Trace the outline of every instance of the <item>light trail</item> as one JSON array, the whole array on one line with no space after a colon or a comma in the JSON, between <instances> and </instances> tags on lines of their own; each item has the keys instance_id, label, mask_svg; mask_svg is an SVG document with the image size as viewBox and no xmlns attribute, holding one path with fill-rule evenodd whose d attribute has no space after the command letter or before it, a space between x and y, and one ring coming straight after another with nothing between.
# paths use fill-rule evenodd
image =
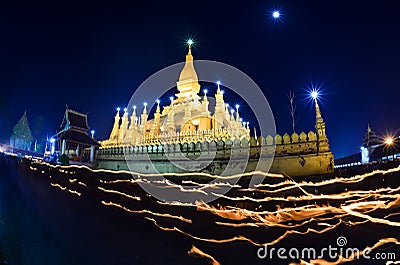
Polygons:
<instances>
[{"instance_id":1,"label":"light trail","mask_svg":"<svg viewBox=\"0 0 400 265\"><path fill-rule=\"evenodd\" d=\"M68 191L69 193L74 194L80 196L81 196L81 193L78 192L70 189L67 189L67 188L60 185L61 184L54 183L50 183L50 185L54 187L58 187L60 189L64 191Z\"/></svg>"},{"instance_id":2,"label":"light trail","mask_svg":"<svg viewBox=\"0 0 400 265\"><path fill-rule=\"evenodd\" d=\"M203 257L201 258L206 258L210 260L212 265L220 265L220 264L215 258L210 255L205 253L193 245L192 246L192 247L188 252L189 255Z\"/></svg>"},{"instance_id":3,"label":"light trail","mask_svg":"<svg viewBox=\"0 0 400 265\"><path fill-rule=\"evenodd\" d=\"M205 242L222 244L223 243L229 243L237 241L243 241L248 242L254 245L259 247L267 245L268 246L274 245L276 244L288 236L294 234L299 234L304 235L310 233L322 234L326 232L334 229L339 226L342 222L341 221L336 224L326 228L322 230L318 230L310 228L303 232L299 231L291 230L286 231L285 233L274 240L267 243L259 243L253 240L242 235L237 236L224 239L220 239L204 238L193 235L180 229L175 226L172 228L163 227L157 223L155 219L147 217L144 217L151 221L159 228L164 231L175 231L180 233L184 235L200 241L205 241Z\"/></svg>"},{"instance_id":4,"label":"light trail","mask_svg":"<svg viewBox=\"0 0 400 265\"><path fill-rule=\"evenodd\" d=\"M113 206L121 209L127 212L131 213L135 213L139 214L144 213L160 217L168 218L177 219L184 222L191 224L192 222L192 220L185 218L181 216L177 216L169 214L166 214L156 213L149 210L132 210L128 208L116 203L110 202L101 201L102 204L106 206Z\"/></svg>"},{"instance_id":5,"label":"light trail","mask_svg":"<svg viewBox=\"0 0 400 265\"><path fill-rule=\"evenodd\" d=\"M109 193L117 194L134 200L139 201L141 200L141 198L137 196L133 196L125 193L114 190L110 190L102 188L103 187L98 187L98 189L104 192Z\"/></svg>"},{"instance_id":6,"label":"light trail","mask_svg":"<svg viewBox=\"0 0 400 265\"><path fill-rule=\"evenodd\" d=\"M78 184L87 188L86 184L77 180L88 171L101 174L98 181L105 187L97 187L103 197L107 193L125 197L143 203L131 204L135 207L145 207L149 209L131 209L121 204L99 199L104 206L115 207L124 211L141 215L163 231L174 232L198 241L214 244L224 244L234 242L242 242L254 246L272 246L295 235L319 234L324 235L331 231L340 231L344 227L362 226L371 223L379 224L395 230L400 224L396 219L400 205L400 186L397 181L400 170L400 166L387 170L379 170L350 177L338 177L316 181L304 181L298 182L279 174L272 174L258 171L224 177L213 183L201 183L191 180L184 180L179 185L167 179L160 179L160 174L142 174L126 171L96 170L76 165L68 166L52 165L51 167L63 174L70 176L76 174L76 179L64 178L65 183ZM219 199L213 203L195 202L197 203L167 202L158 201L148 194L142 197L131 195L136 193L136 188L143 192L139 184L150 185L160 188L175 189L179 192L195 192L214 195ZM240 177L249 177L256 175L274 178L274 183L265 183L257 185L255 189L242 187L238 184L229 184L228 179ZM211 213L214 217L202 224L214 228L221 225L226 233L218 237L201 230L197 231L192 221L201 220L205 213ZM354 260L354 257L345 258L341 257L335 261L317 260L303 261L291 264L317 264L328 265L345 263ZM389 238L374 238L374 242L379 239L371 248L376 249L387 244L399 245L397 239ZM189 254L207 258L213 263L213 257L193 246ZM271 229L264 244L256 235L267 230ZM52 183L50 185L80 196L79 192L71 190L58 184ZM214 181L217 176L205 173L195 173L196 176L204 176ZM174 212L179 211L190 214L190 218L168 213L168 211ZM171 174L162 174L162 176L193 176L193 173ZM217 191L224 186L232 189L229 193L222 194ZM32 171L43 170L38 165L29 167ZM394 261L386 264L400 264L400 262ZM85 169L79 172L74 169ZM183 222L173 222L175 219ZM53 173L50 169L45 172ZM373 189L369 184L374 183ZM371 178L378 178L377 182ZM160 206L163 213L159 213Z\"/></svg>"}]
</instances>

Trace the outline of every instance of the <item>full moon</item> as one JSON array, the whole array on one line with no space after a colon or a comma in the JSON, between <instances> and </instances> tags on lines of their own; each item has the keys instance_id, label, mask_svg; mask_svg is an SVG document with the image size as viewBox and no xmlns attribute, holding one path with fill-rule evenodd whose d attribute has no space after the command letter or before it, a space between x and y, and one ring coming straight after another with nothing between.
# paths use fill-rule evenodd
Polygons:
<instances>
[{"instance_id":1,"label":"full moon","mask_svg":"<svg viewBox=\"0 0 400 265\"><path fill-rule=\"evenodd\" d=\"M280 17L280 12L278 11L274 11L272 14L273 17L277 19L278 18Z\"/></svg>"}]
</instances>

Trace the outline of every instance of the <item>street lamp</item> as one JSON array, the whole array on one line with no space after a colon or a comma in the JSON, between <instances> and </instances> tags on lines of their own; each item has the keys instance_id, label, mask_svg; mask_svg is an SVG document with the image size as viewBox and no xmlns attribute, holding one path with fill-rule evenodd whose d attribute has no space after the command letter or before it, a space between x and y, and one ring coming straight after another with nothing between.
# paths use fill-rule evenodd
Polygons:
<instances>
[{"instance_id":1,"label":"street lamp","mask_svg":"<svg viewBox=\"0 0 400 265\"><path fill-rule=\"evenodd\" d=\"M386 137L384 140L384 144L388 146L389 146L393 145L394 141L394 138L390 136Z\"/></svg>"}]
</instances>

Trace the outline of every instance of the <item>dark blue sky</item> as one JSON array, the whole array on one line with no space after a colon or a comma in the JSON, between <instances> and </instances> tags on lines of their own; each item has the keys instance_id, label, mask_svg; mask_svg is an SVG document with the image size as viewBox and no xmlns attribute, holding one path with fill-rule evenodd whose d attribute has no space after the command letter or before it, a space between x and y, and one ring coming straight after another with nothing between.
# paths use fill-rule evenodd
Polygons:
<instances>
[{"instance_id":1,"label":"dark blue sky","mask_svg":"<svg viewBox=\"0 0 400 265\"><path fill-rule=\"evenodd\" d=\"M135 88L150 75L166 66L183 61L186 51L183 42L187 35L196 35L197 45L193 52L195 59L214 60L232 65L247 73L264 91L275 115L278 133L291 132L287 95L289 90L295 91L299 118L297 131L313 129L314 112L311 104L306 99L304 88L312 82L323 83L324 96L320 107L327 124L327 132L333 152L338 157L358 151L368 123L379 133L394 131L400 127L400 116L396 112L400 89L400 21L398 13L400 5L397 1L305 1L242 1L238 2L200 1L184 1L177 5L174 1L138 3L114 1L47 1L1 1L0 6L1 39L0 44L0 137L5 142L10 135L12 128L26 108L31 125L40 116L44 118L46 126L43 132L56 130L61 123L66 104L73 109L89 113L90 126L96 129L98 139L107 137L111 129L116 106L123 106L127 104ZM268 12L278 6L284 15L280 23L271 22Z\"/></svg>"}]
</instances>

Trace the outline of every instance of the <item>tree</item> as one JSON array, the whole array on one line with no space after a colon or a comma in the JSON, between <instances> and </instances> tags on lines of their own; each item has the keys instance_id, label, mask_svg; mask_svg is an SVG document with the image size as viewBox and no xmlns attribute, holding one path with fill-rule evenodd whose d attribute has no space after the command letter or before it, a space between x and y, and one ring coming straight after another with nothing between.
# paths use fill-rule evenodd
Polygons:
<instances>
[{"instance_id":1,"label":"tree","mask_svg":"<svg viewBox=\"0 0 400 265\"><path fill-rule=\"evenodd\" d=\"M289 111L291 115L292 127L293 133L295 133L295 127L298 120L298 118L296 118L296 106L294 101L295 97L294 92L290 91L289 91L288 95L289 105Z\"/></svg>"},{"instance_id":2,"label":"tree","mask_svg":"<svg viewBox=\"0 0 400 265\"><path fill-rule=\"evenodd\" d=\"M13 129L13 133L10 139L10 145L20 149L29 150L34 139L31 133L31 131L29 127L27 116L25 111L23 115L19 121L14 127Z\"/></svg>"}]
</instances>

